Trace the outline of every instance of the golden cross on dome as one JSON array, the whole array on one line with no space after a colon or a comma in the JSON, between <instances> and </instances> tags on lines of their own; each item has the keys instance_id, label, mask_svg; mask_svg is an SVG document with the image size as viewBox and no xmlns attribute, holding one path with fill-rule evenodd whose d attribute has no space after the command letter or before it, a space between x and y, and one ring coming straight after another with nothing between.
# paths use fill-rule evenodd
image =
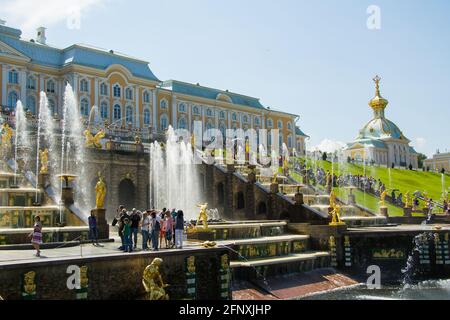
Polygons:
<instances>
[{"instance_id":1,"label":"golden cross on dome","mask_svg":"<svg viewBox=\"0 0 450 320\"><path fill-rule=\"evenodd\" d=\"M373 79L374 83L375 81L376 87L376 95L379 96L380 94L379 85L381 78L381 76L380 78L377 74Z\"/></svg>"}]
</instances>

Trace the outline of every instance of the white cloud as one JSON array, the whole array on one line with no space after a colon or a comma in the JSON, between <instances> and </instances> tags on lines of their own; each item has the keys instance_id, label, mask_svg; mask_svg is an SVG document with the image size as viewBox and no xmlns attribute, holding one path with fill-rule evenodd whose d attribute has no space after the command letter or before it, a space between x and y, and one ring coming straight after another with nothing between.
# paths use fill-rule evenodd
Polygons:
<instances>
[{"instance_id":1,"label":"white cloud","mask_svg":"<svg viewBox=\"0 0 450 320\"><path fill-rule=\"evenodd\" d=\"M325 139L321 141L319 145L311 147L309 151L320 151L330 153L332 153L338 150L341 150L345 145L345 143L338 141L327 139Z\"/></svg>"},{"instance_id":2,"label":"white cloud","mask_svg":"<svg viewBox=\"0 0 450 320\"><path fill-rule=\"evenodd\" d=\"M104 4L107 0L21 0L4 0L0 8L0 18L7 21L8 26L20 28L27 37L34 37L35 29L41 26L49 27L62 22L66 22L65 25L69 28L76 27L81 18L83 13L92 8L99 5Z\"/></svg>"},{"instance_id":3,"label":"white cloud","mask_svg":"<svg viewBox=\"0 0 450 320\"><path fill-rule=\"evenodd\" d=\"M427 142L425 138L421 137L417 137L415 140L415 143L418 148L422 148L425 147Z\"/></svg>"}]
</instances>

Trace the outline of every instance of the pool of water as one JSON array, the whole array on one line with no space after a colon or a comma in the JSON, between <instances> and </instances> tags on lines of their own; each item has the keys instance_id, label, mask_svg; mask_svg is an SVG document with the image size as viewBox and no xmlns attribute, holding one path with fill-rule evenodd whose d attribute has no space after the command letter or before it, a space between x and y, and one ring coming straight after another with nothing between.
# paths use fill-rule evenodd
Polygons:
<instances>
[{"instance_id":1,"label":"pool of water","mask_svg":"<svg viewBox=\"0 0 450 320\"><path fill-rule=\"evenodd\" d=\"M380 289L368 289L366 285L361 285L346 289L343 289L304 298L304 300L450 300L450 279L446 280L430 280L421 282L417 284L404 287L399 285L385 286Z\"/></svg>"}]
</instances>

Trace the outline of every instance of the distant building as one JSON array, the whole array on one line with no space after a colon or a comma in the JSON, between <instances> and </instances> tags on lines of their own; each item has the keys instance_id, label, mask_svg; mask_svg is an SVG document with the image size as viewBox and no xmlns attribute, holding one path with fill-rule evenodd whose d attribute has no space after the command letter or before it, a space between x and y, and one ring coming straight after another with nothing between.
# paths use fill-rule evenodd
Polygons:
<instances>
[{"instance_id":1,"label":"distant building","mask_svg":"<svg viewBox=\"0 0 450 320\"><path fill-rule=\"evenodd\" d=\"M438 151L438 153L434 155L431 159L428 159L424 160L424 166L425 168L429 168L431 170L441 172L444 168L446 173L450 173L450 152L444 153L439 153Z\"/></svg>"},{"instance_id":2,"label":"distant building","mask_svg":"<svg viewBox=\"0 0 450 320\"><path fill-rule=\"evenodd\" d=\"M148 137L152 133L164 133L170 124L174 129L185 129L192 132L194 121L201 121L204 129L219 129L224 135L226 129L256 129L279 130L279 142L286 144L290 150L299 146L303 154L305 135L296 126L298 115L272 109L262 104L258 98L232 92L174 80L160 81L151 70L148 62L115 52L84 45L75 44L63 49L56 48L48 44L44 28L38 28L36 39L26 40L21 37L22 31L0 23L0 103L2 112L14 111L17 101L21 100L27 111L35 115L39 113L40 103L39 94L42 90L47 94L49 105L56 119L60 118L63 102L65 84L70 83L77 97L81 116L87 120L92 106L97 105L102 121L117 132L132 132L131 139L137 134Z\"/></svg>"},{"instance_id":3,"label":"distant building","mask_svg":"<svg viewBox=\"0 0 450 320\"><path fill-rule=\"evenodd\" d=\"M385 110L389 102L381 96L379 87L380 77L376 76L374 79L376 86L376 93L374 98L370 100L369 105L373 111L373 119L368 122L360 131L356 139L352 142L348 143L344 149L344 153L346 157L350 157L354 161L370 163L381 165L401 167L407 167L411 164L413 168L418 168L418 154L410 144L410 140L406 138L396 124L389 120L385 116Z\"/></svg>"}]
</instances>

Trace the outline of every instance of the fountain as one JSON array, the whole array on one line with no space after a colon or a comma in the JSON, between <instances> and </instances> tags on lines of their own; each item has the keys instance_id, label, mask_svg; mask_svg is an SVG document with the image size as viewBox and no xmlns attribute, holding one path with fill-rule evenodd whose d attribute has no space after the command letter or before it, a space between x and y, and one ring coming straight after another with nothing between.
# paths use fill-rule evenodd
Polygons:
<instances>
[{"instance_id":1,"label":"fountain","mask_svg":"<svg viewBox=\"0 0 450 320\"><path fill-rule=\"evenodd\" d=\"M198 203L203 202L198 170L194 160L194 154L190 142L181 141L177 141L177 137L172 127L169 127L167 134L167 141L165 145L157 141L151 144L150 149L150 202L153 207L158 209L167 208L176 208L184 211L186 220L192 220L196 219L196 207Z\"/></svg>"},{"instance_id":2,"label":"fountain","mask_svg":"<svg viewBox=\"0 0 450 320\"><path fill-rule=\"evenodd\" d=\"M19 170L25 170L29 163L31 146L30 148L30 141L29 134L27 130L27 123L26 114L23 106L21 102L22 101L18 101L16 106L15 123L14 153L14 164L13 162L15 178L14 179L14 185L11 187L18 187L16 176Z\"/></svg>"}]
</instances>

